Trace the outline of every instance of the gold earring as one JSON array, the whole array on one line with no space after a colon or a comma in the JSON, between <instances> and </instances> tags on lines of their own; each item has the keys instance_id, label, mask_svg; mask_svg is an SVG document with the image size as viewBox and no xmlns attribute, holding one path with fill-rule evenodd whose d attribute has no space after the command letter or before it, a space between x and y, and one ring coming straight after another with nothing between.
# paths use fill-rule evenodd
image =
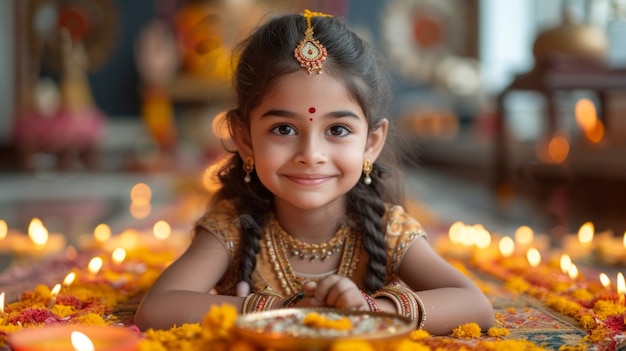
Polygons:
<instances>
[{"instance_id":1,"label":"gold earring","mask_svg":"<svg viewBox=\"0 0 626 351\"><path fill-rule=\"evenodd\" d=\"M244 180L247 184L248 183L252 180L251 179L250 173L254 170L254 159L250 156L248 156L244 162L243 167L243 168L246 173Z\"/></svg>"},{"instance_id":2,"label":"gold earring","mask_svg":"<svg viewBox=\"0 0 626 351\"><path fill-rule=\"evenodd\" d=\"M364 182L366 185L370 185L372 181L370 174L372 172L373 168L372 162L368 159L365 159L364 161L363 168L364 178Z\"/></svg>"}]
</instances>

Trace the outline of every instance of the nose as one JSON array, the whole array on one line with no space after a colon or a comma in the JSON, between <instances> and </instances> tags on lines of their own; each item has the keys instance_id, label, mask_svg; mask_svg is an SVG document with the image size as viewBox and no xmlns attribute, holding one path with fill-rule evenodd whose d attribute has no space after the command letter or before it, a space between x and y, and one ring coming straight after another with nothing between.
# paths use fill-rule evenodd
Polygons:
<instances>
[{"instance_id":1,"label":"nose","mask_svg":"<svg viewBox=\"0 0 626 351\"><path fill-rule=\"evenodd\" d=\"M327 144L322 136L310 135L307 134L302 136L299 143L297 152L295 156L295 160L297 163L309 165L323 164L328 161L328 155Z\"/></svg>"}]
</instances>

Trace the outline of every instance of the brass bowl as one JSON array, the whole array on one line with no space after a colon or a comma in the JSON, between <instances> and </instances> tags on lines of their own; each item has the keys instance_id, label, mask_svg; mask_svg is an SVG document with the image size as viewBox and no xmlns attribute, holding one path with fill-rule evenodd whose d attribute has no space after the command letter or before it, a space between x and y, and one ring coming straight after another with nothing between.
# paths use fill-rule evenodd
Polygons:
<instances>
[{"instance_id":1,"label":"brass bowl","mask_svg":"<svg viewBox=\"0 0 626 351\"><path fill-rule=\"evenodd\" d=\"M335 342L339 340L360 340L369 342L374 349L388 348L395 349L395 345L410 334L415 328L415 323L408 318L389 313L346 310L327 308L318 309L314 308L297 309L293 308L254 313L239 317L234 328L236 335L258 347L277 350L326 350ZM352 330L318 329L305 326L302 321L305 316L312 311L330 319L348 317L352 322L353 326Z\"/></svg>"}]
</instances>

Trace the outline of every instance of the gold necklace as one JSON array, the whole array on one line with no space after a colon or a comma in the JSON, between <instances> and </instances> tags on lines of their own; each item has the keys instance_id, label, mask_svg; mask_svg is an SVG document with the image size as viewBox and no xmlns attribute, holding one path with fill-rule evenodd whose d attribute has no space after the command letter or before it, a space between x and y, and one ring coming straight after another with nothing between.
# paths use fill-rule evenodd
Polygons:
<instances>
[{"instance_id":1,"label":"gold necklace","mask_svg":"<svg viewBox=\"0 0 626 351\"><path fill-rule=\"evenodd\" d=\"M318 259L324 261L334 254L343 250L344 244L349 232L349 228L343 224L329 242L318 244L312 244L304 242L292 237L283 230L277 226L272 226L272 235L276 237L276 242L280 243L283 249L286 249L292 257L298 257L303 260L307 259L312 262Z\"/></svg>"},{"instance_id":2,"label":"gold necklace","mask_svg":"<svg viewBox=\"0 0 626 351\"><path fill-rule=\"evenodd\" d=\"M293 269L288 259L287 246L285 242L291 238L282 228L274 218L267 225L264 231L265 248L272 267L286 295L291 295L301 290L301 285L303 280L309 280L318 281L315 279L298 277L296 273ZM334 237L341 237L343 251L341 255L341 259L336 274L347 277L352 277L357 267L360 255L361 239L361 235L352 232L351 226L345 223Z\"/></svg>"}]
</instances>

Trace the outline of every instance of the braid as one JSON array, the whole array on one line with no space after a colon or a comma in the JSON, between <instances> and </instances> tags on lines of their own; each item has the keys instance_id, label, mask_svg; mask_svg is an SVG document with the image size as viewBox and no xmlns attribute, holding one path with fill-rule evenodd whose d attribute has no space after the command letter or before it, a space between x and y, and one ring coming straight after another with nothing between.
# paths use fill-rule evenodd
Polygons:
<instances>
[{"instance_id":1,"label":"braid","mask_svg":"<svg viewBox=\"0 0 626 351\"><path fill-rule=\"evenodd\" d=\"M240 216L242 236L240 258L239 273L239 281L244 281L251 285L252 274L256 266L256 256L259 251L260 247L261 228L253 218L251 215L244 215Z\"/></svg>"},{"instance_id":2,"label":"braid","mask_svg":"<svg viewBox=\"0 0 626 351\"><path fill-rule=\"evenodd\" d=\"M386 280L387 262L386 245L386 241L383 234L383 225L382 218L385 212L385 204L382 198L382 194L384 187L381 181L379 171L375 165L372 175L372 182L369 186L360 181L350 193L349 207L359 216L363 231L363 245L369 257L366 268L366 273L364 279L365 288L368 293L372 293L377 290L383 287Z\"/></svg>"},{"instance_id":3,"label":"braid","mask_svg":"<svg viewBox=\"0 0 626 351\"><path fill-rule=\"evenodd\" d=\"M267 214L271 205L269 192L260 182L257 176L253 176L250 183L244 183L245 172L242 167L243 161L238 154L233 154L226 165L222 167L218 173L218 178L223 185L215 196L214 201L222 199L229 199L233 200L239 217L241 232L240 258L239 263L238 273L240 281L245 281L251 285L252 274L256 266L256 257L260 249L260 240L262 233L261 229L267 221Z\"/></svg>"}]
</instances>

